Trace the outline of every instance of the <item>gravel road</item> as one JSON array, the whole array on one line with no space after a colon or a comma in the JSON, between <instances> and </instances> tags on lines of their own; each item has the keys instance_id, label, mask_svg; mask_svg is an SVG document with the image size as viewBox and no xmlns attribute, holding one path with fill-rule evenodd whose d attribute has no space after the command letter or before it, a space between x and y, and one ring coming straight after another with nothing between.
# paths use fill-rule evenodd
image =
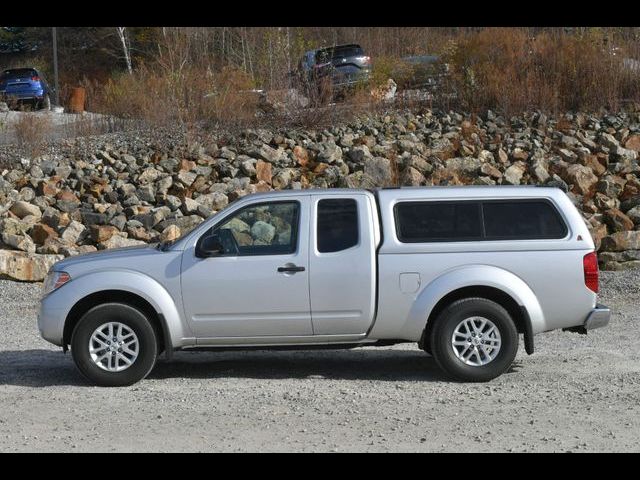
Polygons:
<instances>
[{"instance_id":1,"label":"gravel road","mask_svg":"<svg viewBox=\"0 0 640 480\"><path fill-rule=\"evenodd\" d=\"M0 281L0 320L3 334L0 338L0 452L27 451L485 451L640 451L640 271L603 272L601 301L615 310L610 326L585 335L556 332L536 336L536 354L527 357L522 346L512 370L488 384L465 384L450 382L440 374L434 360L410 344L384 348L371 347L339 351L178 353L172 363L161 361L147 379L131 387L111 389L88 386L76 370L70 357L41 339L36 326L36 311L41 285Z\"/></svg>"}]
</instances>

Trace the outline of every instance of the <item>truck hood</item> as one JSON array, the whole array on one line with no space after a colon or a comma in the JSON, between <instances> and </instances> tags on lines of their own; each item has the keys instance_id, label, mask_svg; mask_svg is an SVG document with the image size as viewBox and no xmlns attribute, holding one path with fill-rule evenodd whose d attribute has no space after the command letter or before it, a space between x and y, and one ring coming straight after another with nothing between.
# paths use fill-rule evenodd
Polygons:
<instances>
[{"instance_id":1,"label":"truck hood","mask_svg":"<svg viewBox=\"0 0 640 480\"><path fill-rule=\"evenodd\" d=\"M52 270L59 271L63 271L91 264L101 268L107 266L111 266L117 268L123 266L131 266L135 265L136 261L153 255L162 255L163 252L157 249L155 244L151 244L106 250L98 252L83 254L67 258L56 263Z\"/></svg>"}]
</instances>

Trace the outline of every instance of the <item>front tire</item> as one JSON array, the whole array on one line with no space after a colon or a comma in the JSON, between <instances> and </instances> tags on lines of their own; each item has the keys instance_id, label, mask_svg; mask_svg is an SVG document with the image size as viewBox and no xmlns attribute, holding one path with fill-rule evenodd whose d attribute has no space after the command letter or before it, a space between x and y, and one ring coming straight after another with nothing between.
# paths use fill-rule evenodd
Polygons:
<instances>
[{"instance_id":1,"label":"front tire","mask_svg":"<svg viewBox=\"0 0 640 480\"><path fill-rule=\"evenodd\" d=\"M437 318L430 339L431 351L438 365L448 374L455 379L468 382L484 382L494 379L509 369L516 356L519 342L518 332L510 315L502 306L495 302L484 298L467 298L456 301L443 310Z\"/></svg>"},{"instance_id":2,"label":"front tire","mask_svg":"<svg viewBox=\"0 0 640 480\"><path fill-rule=\"evenodd\" d=\"M74 361L82 374L91 382L100 386L125 386L133 384L146 377L154 367L158 353L156 334L147 317L139 310L129 305L117 303L107 303L92 308L81 317L73 332L71 340L71 350Z\"/></svg>"}]
</instances>

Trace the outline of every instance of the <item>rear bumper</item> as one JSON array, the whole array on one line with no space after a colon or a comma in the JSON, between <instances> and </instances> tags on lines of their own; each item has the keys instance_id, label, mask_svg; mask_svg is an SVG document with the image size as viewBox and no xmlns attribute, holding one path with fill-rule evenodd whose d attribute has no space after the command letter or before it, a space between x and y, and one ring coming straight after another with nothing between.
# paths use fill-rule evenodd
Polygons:
<instances>
[{"instance_id":1,"label":"rear bumper","mask_svg":"<svg viewBox=\"0 0 640 480\"><path fill-rule=\"evenodd\" d=\"M611 316L611 310L606 306L598 304L587 316L582 325L580 325L568 328L564 328L563 331L568 331L586 334L590 330L607 326L609 323Z\"/></svg>"},{"instance_id":2,"label":"rear bumper","mask_svg":"<svg viewBox=\"0 0 640 480\"><path fill-rule=\"evenodd\" d=\"M3 101L12 100L16 101L25 100L40 100L45 97L43 91L34 91L12 92L8 92L0 91L0 99Z\"/></svg>"},{"instance_id":3,"label":"rear bumper","mask_svg":"<svg viewBox=\"0 0 640 480\"><path fill-rule=\"evenodd\" d=\"M610 320L611 314L611 310L607 307L603 305L598 304L590 313L584 323L584 327L586 330L590 330L607 326Z\"/></svg>"}]
</instances>

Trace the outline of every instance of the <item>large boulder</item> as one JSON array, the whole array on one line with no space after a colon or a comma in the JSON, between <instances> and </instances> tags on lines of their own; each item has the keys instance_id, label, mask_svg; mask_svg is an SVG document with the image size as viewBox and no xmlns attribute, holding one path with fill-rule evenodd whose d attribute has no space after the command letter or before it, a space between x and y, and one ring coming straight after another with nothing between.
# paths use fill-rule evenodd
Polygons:
<instances>
[{"instance_id":1,"label":"large boulder","mask_svg":"<svg viewBox=\"0 0 640 480\"><path fill-rule=\"evenodd\" d=\"M448 169L460 172L464 174L470 175L474 175L478 173L483 163L480 159L475 158L471 157L458 157L445 160L445 165Z\"/></svg>"},{"instance_id":2,"label":"large boulder","mask_svg":"<svg viewBox=\"0 0 640 480\"><path fill-rule=\"evenodd\" d=\"M119 229L117 227L110 225L90 225L90 231L92 240L97 243L104 242L108 240L113 236L119 233Z\"/></svg>"},{"instance_id":3,"label":"large boulder","mask_svg":"<svg viewBox=\"0 0 640 480\"><path fill-rule=\"evenodd\" d=\"M252 225L251 230L251 235L254 241L258 241L264 244L270 244L274 237L276 232L276 228L272 225L263 221L257 221Z\"/></svg>"},{"instance_id":4,"label":"large boulder","mask_svg":"<svg viewBox=\"0 0 640 480\"><path fill-rule=\"evenodd\" d=\"M355 147L348 151L347 155L350 160L355 163L361 164L373 157L369 149L366 145L360 145Z\"/></svg>"},{"instance_id":5,"label":"large boulder","mask_svg":"<svg viewBox=\"0 0 640 480\"><path fill-rule=\"evenodd\" d=\"M37 223L31 231L31 236L35 243L39 245L44 245L46 242L58 237L58 234L55 229L46 224L42 223Z\"/></svg>"},{"instance_id":6,"label":"large boulder","mask_svg":"<svg viewBox=\"0 0 640 480\"><path fill-rule=\"evenodd\" d=\"M622 231L633 230L634 226L634 223L629 217L619 210L614 208L615 209L610 209L604 212L603 219L607 225L609 225L614 232L618 232Z\"/></svg>"},{"instance_id":7,"label":"large boulder","mask_svg":"<svg viewBox=\"0 0 640 480\"><path fill-rule=\"evenodd\" d=\"M256 174L256 179L259 181L263 181L271 185L272 179L272 168L271 163L266 162L258 159L255 166Z\"/></svg>"},{"instance_id":8,"label":"large boulder","mask_svg":"<svg viewBox=\"0 0 640 480\"><path fill-rule=\"evenodd\" d=\"M640 231L623 231L621 232L616 232L602 239L601 248L602 251L608 251L617 252L627 250L640 250Z\"/></svg>"},{"instance_id":9,"label":"large boulder","mask_svg":"<svg viewBox=\"0 0 640 480\"><path fill-rule=\"evenodd\" d=\"M27 216L33 216L39 218L42 216L41 210L35 205L29 203L25 201L17 201L11 206L10 211L21 219Z\"/></svg>"},{"instance_id":10,"label":"large boulder","mask_svg":"<svg viewBox=\"0 0 640 480\"><path fill-rule=\"evenodd\" d=\"M424 184L426 180L423 174L413 167L409 166L403 172L401 176L400 181L401 185L415 186L419 186Z\"/></svg>"},{"instance_id":11,"label":"large boulder","mask_svg":"<svg viewBox=\"0 0 640 480\"><path fill-rule=\"evenodd\" d=\"M598 178L589 167L578 164L573 164L566 168L566 180L573 185L573 191L581 195L592 195L595 190L595 186L598 182Z\"/></svg>"},{"instance_id":12,"label":"large boulder","mask_svg":"<svg viewBox=\"0 0 640 480\"><path fill-rule=\"evenodd\" d=\"M114 235L107 240L98 244L98 249L108 249L128 247L133 246L144 245L146 242L134 239L126 238L120 235Z\"/></svg>"},{"instance_id":13,"label":"large boulder","mask_svg":"<svg viewBox=\"0 0 640 480\"><path fill-rule=\"evenodd\" d=\"M51 255L29 254L25 252L5 250L0 250L0 277L8 278L14 280L34 282L35 281L43 281L50 268L58 261L63 259L64 255Z\"/></svg>"},{"instance_id":14,"label":"large boulder","mask_svg":"<svg viewBox=\"0 0 640 480\"><path fill-rule=\"evenodd\" d=\"M170 225L163 230L160 236L160 240L164 242L167 241L172 241L176 240L181 236L181 232L179 226L175 225Z\"/></svg>"},{"instance_id":15,"label":"large boulder","mask_svg":"<svg viewBox=\"0 0 640 480\"><path fill-rule=\"evenodd\" d=\"M24 235L30 227L27 224L13 218L5 218L0 221L0 233L4 234L19 235Z\"/></svg>"},{"instance_id":16,"label":"large boulder","mask_svg":"<svg viewBox=\"0 0 640 480\"><path fill-rule=\"evenodd\" d=\"M519 185L526 170L526 166L521 162L517 162L506 169L504 173L503 180L504 183L512 185Z\"/></svg>"},{"instance_id":17,"label":"large boulder","mask_svg":"<svg viewBox=\"0 0 640 480\"><path fill-rule=\"evenodd\" d=\"M36 249L35 243L33 241L28 235L17 235L2 233L1 239L3 243L18 250L21 250L30 253L35 253Z\"/></svg>"},{"instance_id":18,"label":"large boulder","mask_svg":"<svg viewBox=\"0 0 640 480\"><path fill-rule=\"evenodd\" d=\"M366 161L364 167L364 174L372 182L374 186L384 187L385 186L393 186L393 178L394 176L390 160L383 157L374 157Z\"/></svg>"},{"instance_id":19,"label":"large boulder","mask_svg":"<svg viewBox=\"0 0 640 480\"><path fill-rule=\"evenodd\" d=\"M224 194L219 192L214 192L207 194L198 196L195 200L201 205L205 206L211 210L217 211L222 209L228 205L229 201L228 197Z\"/></svg>"},{"instance_id":20,"label":"large boulder","mask_svg":"<svg viewBox=\"0 0 640 480\"><path fill-rule=\"evenodd\" d=\"M633 134L635 135L630 135L626 140L625 144L625 148L640 153L640 134Z\"/></svg>"},{"instance_id":21,"label":"large boulder","mask_svg":"<svg viewBox=\"0 0 640 480\"><path fill-rule=\"evenodd\" d=\"M256 158L256 157L270 163L277 163L281 158L283 153L283 149L279 148L275 149L268 145L264 144L248 153L250 156Z\"/></svg>"},{"instance_id":22,"label":"large boulder","mask_svg":"<svg viewBox=\"0 0 640 480\"><path fill-rule=\"evenodd\" d=\"M61 237L63 241L69 244L73 244L77 243L85 232L86 228L83 224L77 221L73 220L62 233Z\"/></svg>"}]
</instances>

